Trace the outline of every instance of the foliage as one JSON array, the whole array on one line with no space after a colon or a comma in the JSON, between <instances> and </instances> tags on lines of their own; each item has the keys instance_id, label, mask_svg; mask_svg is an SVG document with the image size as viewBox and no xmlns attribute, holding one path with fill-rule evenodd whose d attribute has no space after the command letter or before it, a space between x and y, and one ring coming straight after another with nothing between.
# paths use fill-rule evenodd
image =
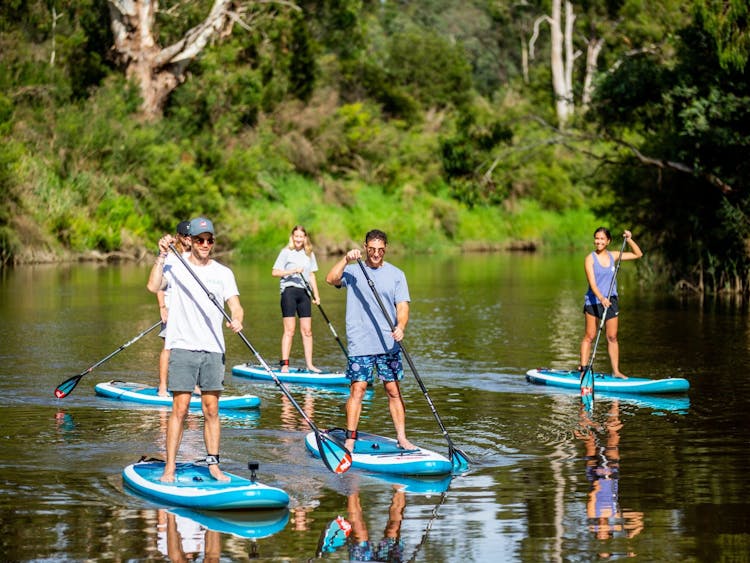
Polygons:
<instances>
[{"instance_id":1,"label":"foliage","mask_svg":"<svg viewBox=\"0 0 750 563\"><path fill-rule=\"evenodd\" d=\"M345 250L373 226L388 231L403 251L483 250L530 247L564 249L588 244L593 227L600 223L631 225L651 255L662 251L668 276L723 289L748 272L747 180L748 94L741 53L746 52L744 8L730 1L732 13L719 12L713 0L646 2L632 0L576 2L576 47L583 51L591 38L604 38L596 101L567 133L553 128L554 104L548 64L539 56L524 75L524 53L535 19L548 11L548 2L499 3L480 0L436 0L429 2L380 2L368 0L301 0L296 6L239 1L233 5L242 21L203 50L166 104L163 120L148 123L139 119L139 92L109 61L111 42L106 0L10 1L0 14L0 251L3 264L89 250L138 254L179 221L202 213L217 223L219 251L234 249L242 256L277 252L295 223L307 225L320 252ZM155 33L164 47L204 20L213 0L159 2ZM695 22L680 35L674 30L687 23L697 5Z\"/></svg>"},{"instance_id":2,"label":"foliage","mask_svg":"<svg viewBox=\"0 0 750 563\"><path fill-rule=\"evenodd\" d=\"M743 71L750 55L750 6L745 0L731 0L727 1L713 0L702 0L696 3L697 12L704 23L706 32L715 40L719 61L723 69L733 68L739 71Z\"/></svg>"},{"instance_id":3,"label":"foliage","mask_svg":"<svg viewBox=\"0 0 750 563\"><path fill-rule=\"evenodd\" d=\"M747 290L747 275L750 271L748 185L750 179L746 156L750 140L750 84L743 70L721 67L716 44L699 19L683 31L675 65L665 65L650 57L628 61L600 84L596 113L600 125L609 135L632 139L627 146L634 147L615 170L616 205L632 216L644 231L646 246L658 247L670 260L664 267L672 282L684 281L689 285L710 291L722 291L728 288ZM660 168L645 167L640 164L659 164Z\"/></svg>"}]
</instances>

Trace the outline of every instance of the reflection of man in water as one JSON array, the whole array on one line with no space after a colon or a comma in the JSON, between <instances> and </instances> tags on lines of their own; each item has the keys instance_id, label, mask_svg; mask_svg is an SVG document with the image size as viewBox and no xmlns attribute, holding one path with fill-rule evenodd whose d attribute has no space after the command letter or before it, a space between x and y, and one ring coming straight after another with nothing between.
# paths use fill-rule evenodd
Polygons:
<instances>
[{"instance_id":1,"label":"reflection of man in water","mask_svg":"<svg viewBox=\"0 0 750 563\"><path fill-rule=\"evenodd\" d=\"M403 554L404 544L400 537L400 533L405 505L405 494L402 487L394 486L394 491L389 510L389 519L385 527L383 538L376 543L370 541L360 502L359 494L355 492L347 497L347 514L348 520L340 516L330 523L322 538L319 548L319 556L326 552L333 552L347 543L349 551L349 561L373 561L398 563L403 561Z\"/></svg>"},{"instance_id":2,"label":"reflection of man in water","mask_svg":"<svg viewBox=\"0 0 750 563\"><path fill-rule=\"evenodd\" d=\"M619 479L620 459L619 446L622 423L619 417L619 402L614 400L603 428L594 424L589 417L585 407L581 409L581 430L576 432L576 436L584 441L586 448L586 476L591 485L587 505L587 515L590 529L598 539L605 540L613 537L615 532L624 530L626 537L633 537L643 529L643 516L642 512L621 511L619 504ZM602 447L599 443L596 431L606 430L606 445Z\"/></svg>"},{"instance_id":3,"label":"reflection of man in water","mask_svg":"<svg viewBox=\"0 0 750 563\"><path fill-rule=\"evenodd\" d=\"M376 543L370 542L368 531L365 523L358 493L350 494L347 501L348 515L352 529L348 539L350 559L354 561L379 561L398 562L403 561L403 552L404 544L400 537L400 533L405 505L405 495L403 488L394 486L394 491L389 510L389 518L384 530L384 537Z\"/></svg>"},{"instance_id":4,"label":"reflection of man in water","mask_svg":"<svg viewBox=\"0 0 750 563\"><path fill-rule=\"evenodd\" d=\"M221 542L219 533L205 528L191 519L174 514L162 509L158 509L158 531L157 546L160 552L174 562L180 562L201 559L207 563L220 561L221 552Z\"/></svg>"}]
</instances>

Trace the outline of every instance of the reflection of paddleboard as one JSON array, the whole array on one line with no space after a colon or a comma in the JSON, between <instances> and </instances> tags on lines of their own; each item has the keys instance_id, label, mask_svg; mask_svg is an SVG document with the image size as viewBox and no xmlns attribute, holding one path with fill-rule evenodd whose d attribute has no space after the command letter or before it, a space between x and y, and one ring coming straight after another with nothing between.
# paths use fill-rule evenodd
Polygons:
<instances>
[{"instance_id":1,"label":"reflection of paddleboard","mask_svg":"<svg viewBox=\"0 0 750 563\"><path fill-rule=\"evenodd\" d=\"M378 473L386 473L400 475L443 475L452 473L452 465L449 459L435 452L421 448L413 450L405 450L398 447L397 440L364 432L359 432L352 456L352 467ZM305 442L306 446L313 455L320 457L315 433L311 432L306 435ZM345 430L338 428L327 430L327 435L343 444L345 440Z\"/></svg>"},{"instance_id":2,"label":"reflection of paddleboard","mask_svg":"<svg viewBox=\"0 0 750 563\"><path fill-rule=\"evenodd\" d=\"M169 505L211 510L254 509L271 509L284 508L288 505L289 497L285 491L256 482L224 471L231 480L227 482L214 480L209 473L208 466L191 462L177 463L176 480L172 483L163 483L159 480L163 472L164 461L147 461L128 465L123 471L123 480L126 485L137 492L156 500Z\"/></svg>"},{"instance_id":3,"label":"reflection of paddleboard","mask_svg":"<svg viewBox=\"0 0 750 563\"><path fill-rule=\"evenodd\" d=\"M688 381L683 378L668 378L656 380L636 377L630 377L626 379L616 378L610 374L594 373L594 391L604 391L610 393L646 394L677 393L687 392L690 386ZM541 368L529 370L526 375L526 380L534 384L547 385L580 390L580 372L573 370L561 370Z\"/></svg>"},{"instance_id":4,"label":"reflection of paddleboard","mask_svg":"<svg viewBox=\"0 0 750 563\"><path fill-rule=\"evenodd\" d=\"M442 493L448 490L453 477L451 474L443 475L399 475L387 473L369 473L372 477L398 486L402 486L404 491L410 493L429 495Z\"/></svg>"},{"instance_id":5,"label":"reflection of paddleboard","mask_svg":"<svg viewBox=\"0 0 750 563\"><path fill-rule=\"evenodd\" d=\"M289 519L289 513L288 509L249 511L213 511L209 513L185 508L173 508L168 511L182 517L190 519L210 530L246 538L258 539L270 536L284 529Z\"/></svg>"},{"instance_id":6,"label":"reflection of paddleboard","mask_svg":"<svg viewBox=\"0 0 750 563\"><path fill-rule=\"evenodd\" d=\"M141 383L114 381L98 383L95 387L96 394L106 397L143 404L165 406L172 406L172 395L165 397L159 396L157 387L150 387ZM220 396L219 401L219 409L239 409L258 408L260 404L260 398L254 395L246 394L239 396ZM190 408L201 408L201 397L195 394L190 397Z\"/></svg>"},{"instance_id":7,"label":"reflection of paddleboard","mask_svg":"<svg viewBox=\"0 0 750 563\"><path fill-rule=\"evenodd\" d=\"M348 378L341 372L324 372L318 373L309 371L305 369L292 369L288 372L282 372L278 369L272 369L273 373L277 377L279 381L286 383L324 385L344 385L349 386L350 382ZM232 371L233 375L241 376L264 381L273 381L273 377L268 372L265 368L259 365L242 364L233 366Z\"/></svg>"}]
</instances>

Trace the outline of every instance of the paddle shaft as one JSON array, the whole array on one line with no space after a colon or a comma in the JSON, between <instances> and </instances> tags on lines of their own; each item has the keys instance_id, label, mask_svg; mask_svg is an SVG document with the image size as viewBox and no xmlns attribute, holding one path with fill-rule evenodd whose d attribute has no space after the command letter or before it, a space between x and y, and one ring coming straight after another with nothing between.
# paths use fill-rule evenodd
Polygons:
<instances>
[{"instance_id":1,"label":"paddle shaft","mask_svg":"<svg viewBox=\"0 0 750 563\"><path fill-rule=\"evenodd\" d=\"M449 445L449 449L451 453L456 449L449 435L447 430L440 417L415 366L402 341L399 343L401 350L411 369L419 386L423 393L434 416L443 434ZM360 267L391 330L394 331L396 327L387 310L372 280L368 274L361 259L358 258L357 261ZM469 457L461 452L464 457Z\"/></svg>"},{"instance_id":2,"label":"paddle shaft","mask_svg":"<svg viewBox=\"0 0 750 563\"><path fill-rule=\"evenodd\" d=\"M328 317L322 307L318 302L317 307L328 325L329 328L346 357L348 358L348 352L345 346L342 342L340 338ZM305 289L309 296L312 302L314 301L314 297L311 286L305 277L300 272L300 276L305 284Z\"/></svg>"},{"instance_id":3,"label":"paddle shaft","mask_svg":"<svg viewBox=\"0 0 750 563\"><path fill-rule=\"evenodd\" d=\"M77 385L81 378L85 375L101 365L123 350L131 345L161 325L161 320L142 332L132 339L119 347L114 351L91 366L79 374L67 379L56 388L54 393L57 398L63 398L70 394Z\"/></svg>"},{"instance_id":4,"label":"paddle shaft","mask_svg":"<svg viewBox=\"0 0 750 563\"><path fill-rule=\"evenodd\" d=\"M289 400L310 427L318 436L321 432L314 423L299 405L287 388L278 378L273 371L255 348L241 330L237 334L254 355L259 362L263 367L271 376L275 383ZM219 309L226 320L231 323L232 319L213 293L209 290L183 257L182 257L172 243L168 246L178 258L200 286L206 293L210 301Z\"/></svg>"},{"instance_id":5,"label":"paddle shaft","mask_svg":"<svg viewBox=\"0 0 750 563\"><path fill-rule=\"evenodd\" d=\"M590 360L582 374L581 381L583 384L583 378L587 372L591 370L594 362L598 345L602 331L606 321L607 312L609 308L609 305L603 309L602 317L600 321L593 349L590 358ZM610 283L607 296L607 300L610 300L616 279L617 275L619 271L623 253L627 242L627 238L624 238L620 253L616 262L615 271L611 280ZM593 391L593 384L592 386L592 393Z\"/></svg>"}]
</instances>

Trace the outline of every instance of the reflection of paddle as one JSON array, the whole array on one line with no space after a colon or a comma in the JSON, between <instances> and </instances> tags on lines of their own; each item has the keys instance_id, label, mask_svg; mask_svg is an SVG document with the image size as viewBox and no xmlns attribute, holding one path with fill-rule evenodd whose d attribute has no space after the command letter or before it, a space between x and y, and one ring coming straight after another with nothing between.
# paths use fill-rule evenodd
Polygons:
<instances>
[{"instance_id":1,"label":"reflection of paddle","mask_svg":"<svg viewBox=\"0 0 750 563\"><path fill-rule=\"evenodd\" d=\"M403 341L399 342L402 352L414 375L443 434L449 445L449 458L455 471L464 471L468 468L470 461L468 455L455 447L441 419L411 358L404 346ZM391 331L394 331L396 327L387 310L372 280L369 276L361 259L358 258L357 261L374 295L383 314L387 321Z\"/></svg>"},{"instance_id":2,"label":"reflection of paddle","mask_svg":"<svg viewBox=\"0 0 750 563\"><path fill-rule=\"evenodd\" d=\"M287 388L278 378L266 362L241 331L236 333L251 351L259 362L271 376L276 384L286 396L314 432L321 456L328 469L336 473L345 473L351 466L351 454L346 448L319 430L293 397ZM205 292L212 303L219 309L226 320L231 323L232 319L225 310L223 306L204 284L174 246L170 243L169 247Z\"/></svg>"},{"instance_id":3,"label":"reflection of paddle","mask_svg":"<svg viewBox=\"0 0 750 563\"><path fill-rule=\"evenodd\" d=\"M153 330L161 325L161 321L158 322L142 332L131 340L127 342L111 353L88 368L79 374L68 379L61 383L54 391L55 397L59 399L64 398L72 392L79 382L82 377L96 368Z\"/></svg>"},{"instance_id":4,"label":"reflection of paddle","mask_svg":"<svg viewBox=\"0 0 750 563\"><path fill-rule=\"evenodd\" d=\"M593 365L600 336L606 320L608 307L604 307L593 349L588 363L584 368L581 374L580 386L581 390L581 399L584 406L590 410L593 408L594 398L594 382ZM627 241L627 237L623 237L623 242L613 275L608 289L607 300L610 300Z\"/></svg>"},{"instance_id":5,"label":"reflection of paddle","mask_svg":"<svg viewBox=\"0 0 750 563\"><path fill-rule=\"evenodd\" d=\"M321 305L317 302L317 307L327 323L330 330L347 358L348 358L348 352L345 346L342 342L334 328L331 322L324 311ZM314 301L314 297L312 289L310 285L307 280L302 273L299 274L303 281L305 286L305 289L309 296L312 302Z\"/></svg>"}]
</instances>

